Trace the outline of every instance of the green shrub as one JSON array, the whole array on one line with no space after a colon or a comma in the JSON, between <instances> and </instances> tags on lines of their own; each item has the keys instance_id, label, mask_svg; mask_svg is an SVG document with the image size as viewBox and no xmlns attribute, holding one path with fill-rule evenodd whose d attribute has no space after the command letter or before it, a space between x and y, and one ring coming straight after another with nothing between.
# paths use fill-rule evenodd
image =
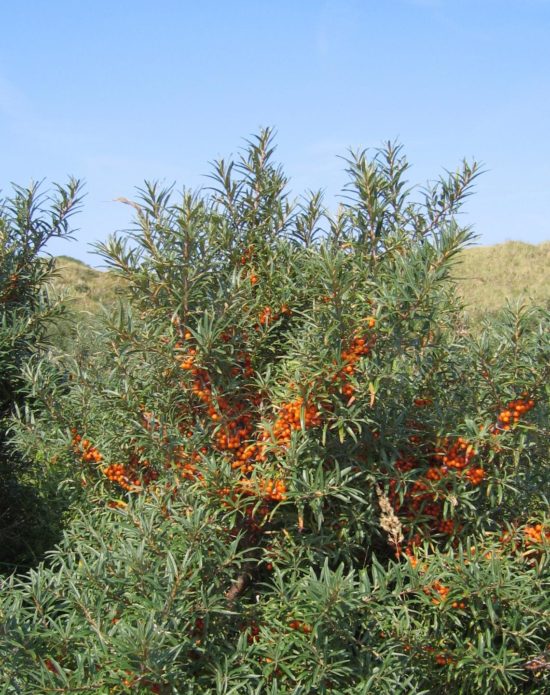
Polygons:
<instances>
[{"instance_id":1,"label":"green shrub","mask_svg":"<svg viewBox=\"0 0 550 695\"><path fill-rule=\"evenodd\" d=\"M415 198L405 187L406 160L392 144L368 158L365 153L350 155L345 203L333 218L324 209L320 193L292 203L267 130L254 140L236 163L216 163L210 193L180 195L147 183L135 204L136 230L99 247L104 258L122 275L129 298L77 355L58 364L37 361L27 374L33 404L16 429L16 445L30 457L46 447L71 484L83 488L87 505L45 567L11 581L3 604L3 667L13 692L332 693L544 692L548 685L548 515L548 314L540 308L510 312L474 338L465 331L450 271L459 251L472 239L472 231L459 226L457 214L477 175L477 167L466 163Z\"/></svg>"},{"instance_id":2,"label":"green shrub","mask_svg":"<svg viewBox=\"0 0 550 695\"><path fill-rule=\"evenodd\" d=\"M72 179L66 187L57 186L53 198L40 193L38 184L26 189L15 186L13 196L0 200L0 497L2 504L0 511L0 571L9 571L15 566L24 566L36 561L50 545L58 532L58 496L52 488L57 486L51 474L44 480L44 470L41 461L38 475L33 462L20 456L10 445L8 433L10 416L16 408L23 406L25 397L25 383L23 372L31 358L44 353L49 346L48 335L62 311L62 306L50 300L45 288L53 268L53 261L39 255L52 238L69 236L69 218L78 207L80 184Z\"/></svg>"}]
</instances>

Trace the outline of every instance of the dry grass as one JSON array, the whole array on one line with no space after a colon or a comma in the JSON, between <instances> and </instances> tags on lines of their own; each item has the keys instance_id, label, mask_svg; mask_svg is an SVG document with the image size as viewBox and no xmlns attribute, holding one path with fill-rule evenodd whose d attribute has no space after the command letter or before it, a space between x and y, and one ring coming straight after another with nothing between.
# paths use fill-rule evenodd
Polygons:
<instances>
[{"instance_id":1,"label":"dry grass","mask_svg":"<svg viewBox=\"0 0 550 695\"><path fill-rule=\"evenodd\" d=\"M78 312L89 312L93 314L98 314L102 304L111 304L116 301L122 285L121 281L114 273L101 271L90 267L81 261L65 256L58 256L56 260L56 273L52 282L53 288L67 297L72 309Z\"/></svg>"},{"instance_id":2,"label":"dry grass","mask_svg":"<svg viewBox=\"0 0 550 695\"><path fill-rule=\"evenodd\" d=\"M493 312L505 306L507 302L522 302L550 307L550 241L535 245L514 241L510 241L499 245L473 247L462 252L459 263L455 266L454 275L458 283L459 292L468 312L475 316L487 311Z\"/></svg>"}]
</instances>

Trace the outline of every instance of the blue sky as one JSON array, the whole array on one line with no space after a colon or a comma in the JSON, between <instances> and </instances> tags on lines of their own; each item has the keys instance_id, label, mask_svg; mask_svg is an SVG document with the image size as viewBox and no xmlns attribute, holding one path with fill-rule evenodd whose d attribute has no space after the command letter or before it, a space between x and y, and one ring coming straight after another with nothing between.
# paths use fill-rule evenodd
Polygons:
<instances>
[{"instance_id":1,"label":"blue sky","mask_svg":"<svg viewBox=\"0 0 550 695\"><path fill-rule=\"evenodd\" d=\"M24 185L31 180L64 181L70 173L86 180L85 210L74 221L80 229L75 242L55 242L49 247L52 254L66 253L98 266L89 244L129 225L132 210L112 200L120 196L131 198L145 178L194 187L208 186L209 161L237 153L244 139L268 124L277 128L277 155L289 175L293 193L324 187L331 205L345 180L341 158L349 147L376 147L388 140L400 140L411 163L410 182L421 184L458 165L463 157L481 160L486 171L466 206L465 221L474 225L483 245L514 239L535 243L550 239L550 224L547 211L550 193L550 0L203 0L196 2L181 0L23 0L1 3L2 37L0 44L0 189L7 195L11 181Z\"/></svg>"}]
</instances>

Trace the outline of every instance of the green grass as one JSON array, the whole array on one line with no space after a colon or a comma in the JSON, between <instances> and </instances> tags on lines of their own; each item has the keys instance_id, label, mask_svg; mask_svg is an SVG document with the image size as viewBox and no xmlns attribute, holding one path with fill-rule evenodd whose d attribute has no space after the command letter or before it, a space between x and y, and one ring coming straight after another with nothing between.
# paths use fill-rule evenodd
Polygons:
<instances>
[{"instance_id":1,"label":"green grass","mask_svg":"<svg viewBox=\"0 0 550 695\"><path fill-rule=\"evenodd\" d=\"M462 252L453 273L468 314L475 318L486 312L494 312L505 306L508 301L550 306L550 241L535 245L514 241L510 241L498 245L472 247ZM62 291L70 298L74 311L98 314L101 305L115 302L122 286L120 281L113 272L106 272L91 268L81 261L65 256L59 256L56 260L57 277L53 281L54 288Z\"/></svg>"}]
</instances>

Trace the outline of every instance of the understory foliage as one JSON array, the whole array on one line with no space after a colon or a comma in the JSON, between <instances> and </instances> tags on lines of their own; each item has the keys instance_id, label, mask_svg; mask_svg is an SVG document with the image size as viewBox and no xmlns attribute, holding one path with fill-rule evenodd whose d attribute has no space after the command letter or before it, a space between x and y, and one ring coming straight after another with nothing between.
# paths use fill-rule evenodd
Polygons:
<instances>
[{"instance_id":1,"label":"understory foliage","mask_svg":"<svg viewBox=\"0 0 550 695\"><path fill-rule=\"evenodd\" d=\"M262 131L235 162L216 162L208 191L179 193L148 182L133 203L135 227L98 247L103 259L121 274L129 298L79 343L75 354L34 360L25 368L29 407L13 420L13 443L25 457L46 462L81 496L61 542L35 570L6 578L0 597L0 665L9 693L342 693L545 692L549 685L548 461L549 315L541 309L511 309L474 336L465 329L450 272L457 253L472 240L472 231L460 225L458 214L479 172L468 162L424 189L406 189L407 159L397 145L348 155L349 181L335 216L328 213L318 192L292 201L282 169L274 163L271 131Z\"/></svg>"}]
</instances>

